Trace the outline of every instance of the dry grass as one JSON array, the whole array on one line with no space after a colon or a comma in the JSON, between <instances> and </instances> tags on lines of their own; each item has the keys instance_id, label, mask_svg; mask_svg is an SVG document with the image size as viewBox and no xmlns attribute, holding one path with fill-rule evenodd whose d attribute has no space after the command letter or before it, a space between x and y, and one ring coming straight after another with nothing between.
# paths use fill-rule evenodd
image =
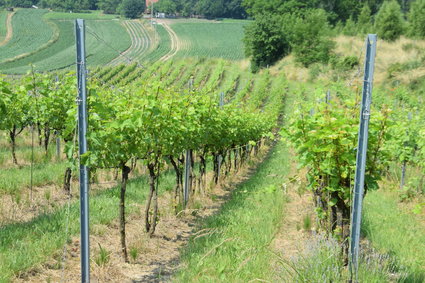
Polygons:
<instances>
[{"instance_id":1,"label":"dry grass","mask_svg":"<svg viewBox=\"0 0 425 283\"><path fill-rule=\"evenodd\" d=\"M375 65L375 73L374 80L376 84L380 84L384 83L388 76L388 68L395 63L406 63L420 60L424 53L425 47L425 40L414 40L403 37L398 40L391 43L378 38L377 53ZM295 62L293 55L289 55L270 68L271 74L277 74L283 72L288 79L294 81L307 82L310 75L310 69L306 68ZM365 39L362 37L356 37L340 35L333 39L336 43L335 53L341 56L357 56L360 60L360 68L362 71L364 56L364 45ZM403 82L408 82L421 76L425 75L425 66L420 67L412 70L397 74L397 79ZM318 79L331 79L333 74L329 71L322 67L325 71L320 74ZM411 48L406 49L405 46L410 46ZM358 71L356 69L353 74Z\"/></svg>"},{"instance_id":2,"label":"dry grass","mask_svg":"<svg viewBox=\"0 0 425 283\"><path fill-rule=\"evenodd\" d=\"M394 42L391 42L380 40L378 36L377 49L377 53L375 65L375 76L374 81L378 84L383 83L387 77L387 71L390 66L395 63L406 63L412 61L420 60L421 55L425 49L425 40L414 40L403 37ZM337 44L336 53L345 56L355 56L360 57L361 63L363 65L364 55L364 38L359 37L339 36L334 39ZM406 78L413 79L425 74L425 68L420 68L405 73L401 75L401 78ZM414 48L406 50L405 46L410 45Z\"/></svg>"}]
</instances>

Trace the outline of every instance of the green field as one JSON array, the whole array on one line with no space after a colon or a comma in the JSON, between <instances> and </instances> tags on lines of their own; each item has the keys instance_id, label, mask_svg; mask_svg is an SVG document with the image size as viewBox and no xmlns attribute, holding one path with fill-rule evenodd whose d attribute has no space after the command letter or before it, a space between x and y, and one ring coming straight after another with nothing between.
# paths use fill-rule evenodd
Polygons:
<instances>
[{"instance_id":1,"label":"green field","mask_svg":"<svg viewBox=\"0 0 425 283\"><path fill-rule=\"evenodd\" d=\"M72 65L75 61L75 53L74 22L69 20L63 21L55 20L54 22L60 31L58 40L46 48L30 56L11 62L0 64L0 69L5 73L26 73L30 68L30 64L33 64L36 70L45 71L58 69ZM124 27L117 21L107 21L87 20L86 23L87 30L86 37L87 63L93 66L106 64L118 55L118 50L122 51L128 48L130 44L130 37L125 31ZM97 35L100 39L96 38L93 34Z\"/></svg>"},{"instance_id":2,"label":"green field","mask_svg":"<svg viewBox=\"0 0 425 283\"><path fill-rule=\"evenodd\" d=\"M168 34L168 33L162 25L156 25L155 29L158 37L158 39L159 37L158 44L155 49L151 52L146 54L142 54L142 56L140 59L142 62L145 61L153 62L158 60L163 56L167 54L171 49L171 40Z\"/></svg>"},{"instance_id":3,"label":"green field","mask_svg":"<svg viewBox=\"0 0 425 283\"><path fill-rule=\"evenodd\" d=\"M183 20L166 20L167 24L176 35L172 35L164 26L160 19L153 29L147 21L130 21L124 22L115 15L105 15L97 11L90 13L72 13L50 12L46 10L26 9L19 9L13 18L13 35L11 41L4 46L0 47L0 72L7 74L22 74L28 72L33 64L36 71L47 71L68 68L75 62L75 40L73 19L82 18L86 20L86 48L88 56L87 62L91 66L99 66L108 64L115 65L126 62L130 59L140 62L154 62L161 59L197 57L198 58L222 58L234 60L245 59L242 42L243 28L247 21L229 20L219 21L211 21L191 19ZM0 21L5 22L7 12L3 11L0 15ZM0 33L0 37L7 32L3 24ZM125 56L118 55L126 50Z\"/></svg>"},{"instance_id":4,"label":"green field","mask_svg":"<svg viewBox=\"0 0 425 283\"><path fill-rule=\"evenodd\" d=\"M0 43L3 40L6 35L7 31L6 26L6 21L8 13L4 10L0 10Z\"/></svg>"},{"instance_id":5,"label":"green field","mask_svg":"<svg viewBox=\"0 0 425 283\"><path fill-rule=\"evenodd\" d=\"M53 33L53 29L47 22L42 19L42 16L48 11L46 10L19 9L12 18L13 35L10 41L4 46L0 47L0 62L3 62L7 60L13 60L14 57L35 52L41 48L47 46L48 42L52 39Z\"/></svg>"},{"instance_id":6,"label":"green field","mask_svg":"<svg viewBox=\"0 0 425 283\"><path fill-rule=\"evenodd\" d=\"M45 19L52 20L72 20L76 19L95 20L110 20L119 18L119 16L115 15L108 14L104 14L100 11L93 11L90 13L77 13L55 12L50 12L45 14L43 18Z\"/></svg>"},{"instance_id":7,"label":"green field","mask_svg":"<svg viewBox=\"0 0 425 283\"><path fill-rule=\"evenodd\" d=\"M234 60L244 59L243 45L242 41L243 35L243 27L246 25L246 21L226 22L216 22L218 23L205 22L199 21L201 22L180 22L172 23L171 26L178 36L182 43L182 47L176 56L179 57L201 57L222 58Z\"/></svg>"}]
</instances>

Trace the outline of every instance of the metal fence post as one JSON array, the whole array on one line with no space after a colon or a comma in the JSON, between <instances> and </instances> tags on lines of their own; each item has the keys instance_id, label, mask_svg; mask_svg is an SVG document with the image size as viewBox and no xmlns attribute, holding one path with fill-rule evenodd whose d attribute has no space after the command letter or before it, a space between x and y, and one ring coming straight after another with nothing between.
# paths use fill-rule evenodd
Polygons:
<instances>
[{"instance_id":1,"label":"metal fence post","mask_svg":"<svg viewBox=\"0 0 425 283\"><path fill-rule=\"evenodd\" d=\"M188 149L187 148L185 155L185 164L184 179L183 200L183 204L185 208L186 208L189 198L190 189L191 185L191 162L192 150ZM190 94L193 88L193 77L192 75L188 81L188 85L189 93Z\"/></svg>"},{"instance_id":2,"label":"metal fence post","mask_svg":"<svg viewBox=\"0 0 425 283\"><path fill-rule=\"evenodd\" d=\"M329 104L330 104L331 98L331 93L329 89L326 94L326 103Z\"/></svg>"},{"instance_id":3,"label":"metal fence post","mask_svg":"<svg viewBox=\"0 0 425 283\"><path fill-rule=\"evenodd\" d=\"M89 172L88 167L81 163L81 156L87 152L87 141L86 137L87 131L87 121L88 117L87 112L86 74L85 33L85 27L84 20L78 18L75 22L77 53L77 61L78 95L77 104L78 102L78 127L79 149L80 163L79 167L80 171L80 217L81 239L81 282L87 283L90 282L90 268L89 253L90 249L89 240L89 197L88 193L89 189Z\"/></svg>"},{"instance_id":4,"label":"metal fence post","mask_svg":"<svg viewBox=\"0 0 425 283\"><path fill-rule=\"evenodd\" d=\"M217 176L219 179L220 175L222 162L222 158L223 160L221 153L218 157L218 167ZM224 105L224 92L222 92L220 93L219 102L219 106L221 109Z\"/></svg>"},{"instance_id":5,"label":"metal fence post","mask_svg":"<svg viewBox=\"0 0 425 283\"><path fill-rule=\"evenodd\" d=\"M184 206L185 208L187 204L189 199L189 193L191 185L191 178L190 174L191 166L191 150L186 150L185 157L185 167L184 186Z\"/></svg>"},{"instance_id":6,"label":"metal fence post","mask_svg":"<svg viewBox=\"0 0 425 283\"><path fill-rule=\"evenodd\" d=\"M56 133L56 156L57 160L60 160L61 153L60 144L60 138L59 133Z\"/></svg>"},{"instance_id":7,"label":"metal fence post","mask_svg":"<svg viewBox=\"0 0 425 283\"><path fill-rule=\"evenodd\" d=\"M405 180L407 164L407 160L404 160L402 166L401 178L400 185L400 190L402 190L405 184ZM408 112L408 116L407 116L409 123L411 122L412 118L412 112ZM409 130L406 130L406 134L408 137L409 133ZM404 147L408 146L407 145L405 142Z\"/></svg>"},{"instance_id":8,"label":"metal fence post","mask_svg":"<svg viewBox=\"0 0 425 283\"><path fill-rule=\"evenodd\" d=\"M362 102L360 114L360 122L357 151L355 181L351 220L350 243L350 269L351 279L355 278L356 282L358 280L359 252L360 229L362 213L362 204L364 192L364 187L368 138L368 131L370 115L371 100L373 81L374 66L376 51L376 44L377 38L376 34L368 34L366 42L365 69L362 96Z\"/></svg>"}]
</instances>

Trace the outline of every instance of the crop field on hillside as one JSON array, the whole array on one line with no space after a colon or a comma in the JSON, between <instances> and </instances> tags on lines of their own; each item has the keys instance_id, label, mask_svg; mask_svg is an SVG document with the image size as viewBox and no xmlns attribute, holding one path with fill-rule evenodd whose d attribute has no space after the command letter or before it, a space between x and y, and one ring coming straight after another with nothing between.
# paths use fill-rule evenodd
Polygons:
<instances>
[{"instance_id":1,"label":"crop field on hillside","mask_svg":"<svg viewBox=\"0 0 425 283\"><path fill-rule=\"evenodd\" d=\"M86 35L87 41L88 65L97 66L109 64L114 65L127 62L135 61L140 63L161 60L165 61L174 58L221 58L235 60L244 59L242 42L243 27L248 21L209 21L192 19L186 20L165 20L158 19L154 25L145 20L126 21L118 18L114 15L104 15L99 12L87 13L71 13L49 12L47 10L19 9L13 18L13 36L9 43L0 48L0 69L3 73L12 74L21 74L29 72L31 63L36 71L47 71L67 68L75 62L74 31L74 19L79 18L86 19L87 31ZM6 12L2 12L2 16L5 21Z\"/></svg>"},{"instance_id":2,"label":"crop field on hillside","mask_svg":"<svg viewBox=\"0 0 425 283\"><path fill-rule=\"evenodd\" d=\"M31 68L29 64L33 65L35 70L44 71L59 69L72 65L75 61L75 47L74 22L67 20L56 20L51 23L57 26L59 32L59 36L57 40L46 48L29 56L16 60L12 62L0 63L0 69L5 73L25 73ZM126 50L130 44L130 37L125 31L124 27L117 21L106 21L88 20L86 24L88 31L86 35L88 63L93 66L106 64L118 55L120 51Z\"/></svg>"},{"instance_id":3,"label":"crop field on hillside","mask_svg":"<svg viewBox=\"0 0 425 283\"><path fill-rule=\"evenodd\" d=\"M147 56L154 47L155 37L159 37L153 34L153 29L148 27L146 23L139 20L131 20L123 21L122 24L127 31L130 37L131 42L131 46L127 50L122 53L122 55L117 57L108 64L113 65L125 64L134 59L141 60L142 56Z\"/></svg>"},{"instance_id":4,"label":"crop field on hillside","mask_svg":"<svg viewBox=\"0 0 425 283\"><path fill-rule=\"evenodd\" d=\"M425 0L412 2L412 13L400 10L398 19L405 21L403 36L392 41L370 33L380 26L381 8L352 0L341 1L359 8L344 14L336 8L316 8L323 1L299 0L299 5L310 5L310 9L298 8L298 0L274 9L281 1L245 1L250 7L238 7L239 1L205 0L190 8L190 0L181 0L182 7L174 7L176 15L150 19L147 11L132 16L125 1L34 1L41 9L14 8L14 12L0 12L0 24L8 21L13 27L0 25L0 38L8 34L0 47L0 283L80 282L89 273L91 282L114 282L239 283L246 282L323 283L425 283L425 109L425 36L412 35L424 31L411 24L425 15L416 11L425 11ZM86 60L76 62L76 34L85 37ZM393 7L387 14L396 13L398 2L378 0ZM65 4L76 9L66 13L53 11ZM244 20L210 16L212 12ZM162 10L167 2L160 0L155 9ZM92 8L106 7L104 11L88 11Z\"/></svg>"},{"instance_id":5,"label":"crop field on hillside","mask_svg":"<svg viewBox=\"0 0 425 283\"><path fill-rule=\"evenodd\" d=\"M120 17L116 15L112 15L104 14L100 11L92 11L89 13L77 13L55 12L50 12L46 14L45 14L43 18L49 20L73 20L79 18L77 19L94 20L111 20L116 19L116 20Z\"/></svg>"},{"instance_id":6,"label":"crop field on hillside","mask_svg":"<svg viewBox=\"0 0 425 283\"><path fill-rule=\"evenodd\" d=\"M0 10L0 41L1 43L6 35L7 30L6 25L6 21L8 13L9 12L3 11L5 10Z\"/></svg>"},{"instance_id":7,"label":"crop field on hillside","mask_svg":"<svg viewBox=\"0 0 425 283\"><path fill-rule=\"evenodd\" d=\"M10 41L4 46L0 46L0 63L9 60L13 60L18 56L23 56L23 54L31 54L42 48L46 47L53 42L49 42L54 36L54 29L47 22L42 19L42 17L48 10L41 10L21 9L16 12L12 19L13 31L13 35Z\"/></svg>"},{"instance_id":8,"label":"crop field on hillside","mask_svg":"<svg viewBox=\"0 0 425 283\"><path fill-rule=\"evenodd\" d=\"M245 58L243 51L243 46L242 42L243 34L243 27L247 24L244 22L219 22L215 23L201 22L177 22L175 23L171 22L170 26L176 33L179 39L181 47L175 57L199 57L222 58L233 60L239 60Z\"/></svg>"}]
</instances>

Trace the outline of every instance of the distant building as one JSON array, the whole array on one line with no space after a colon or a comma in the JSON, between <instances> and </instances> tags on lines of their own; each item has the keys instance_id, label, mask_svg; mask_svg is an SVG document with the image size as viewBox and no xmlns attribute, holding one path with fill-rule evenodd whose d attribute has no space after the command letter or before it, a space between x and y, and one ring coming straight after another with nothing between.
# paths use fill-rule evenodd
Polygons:
<instances>
[{"instance_id":1,"label":"distant building","mask_svg":"<svg viewBox=\"0 0 425 283\"><path fill-rule=\"evenodd\" d=\"M151 3L156 3L160 0L146 0L146 8L150 7Z\"/></svg>"}]
</instances>

